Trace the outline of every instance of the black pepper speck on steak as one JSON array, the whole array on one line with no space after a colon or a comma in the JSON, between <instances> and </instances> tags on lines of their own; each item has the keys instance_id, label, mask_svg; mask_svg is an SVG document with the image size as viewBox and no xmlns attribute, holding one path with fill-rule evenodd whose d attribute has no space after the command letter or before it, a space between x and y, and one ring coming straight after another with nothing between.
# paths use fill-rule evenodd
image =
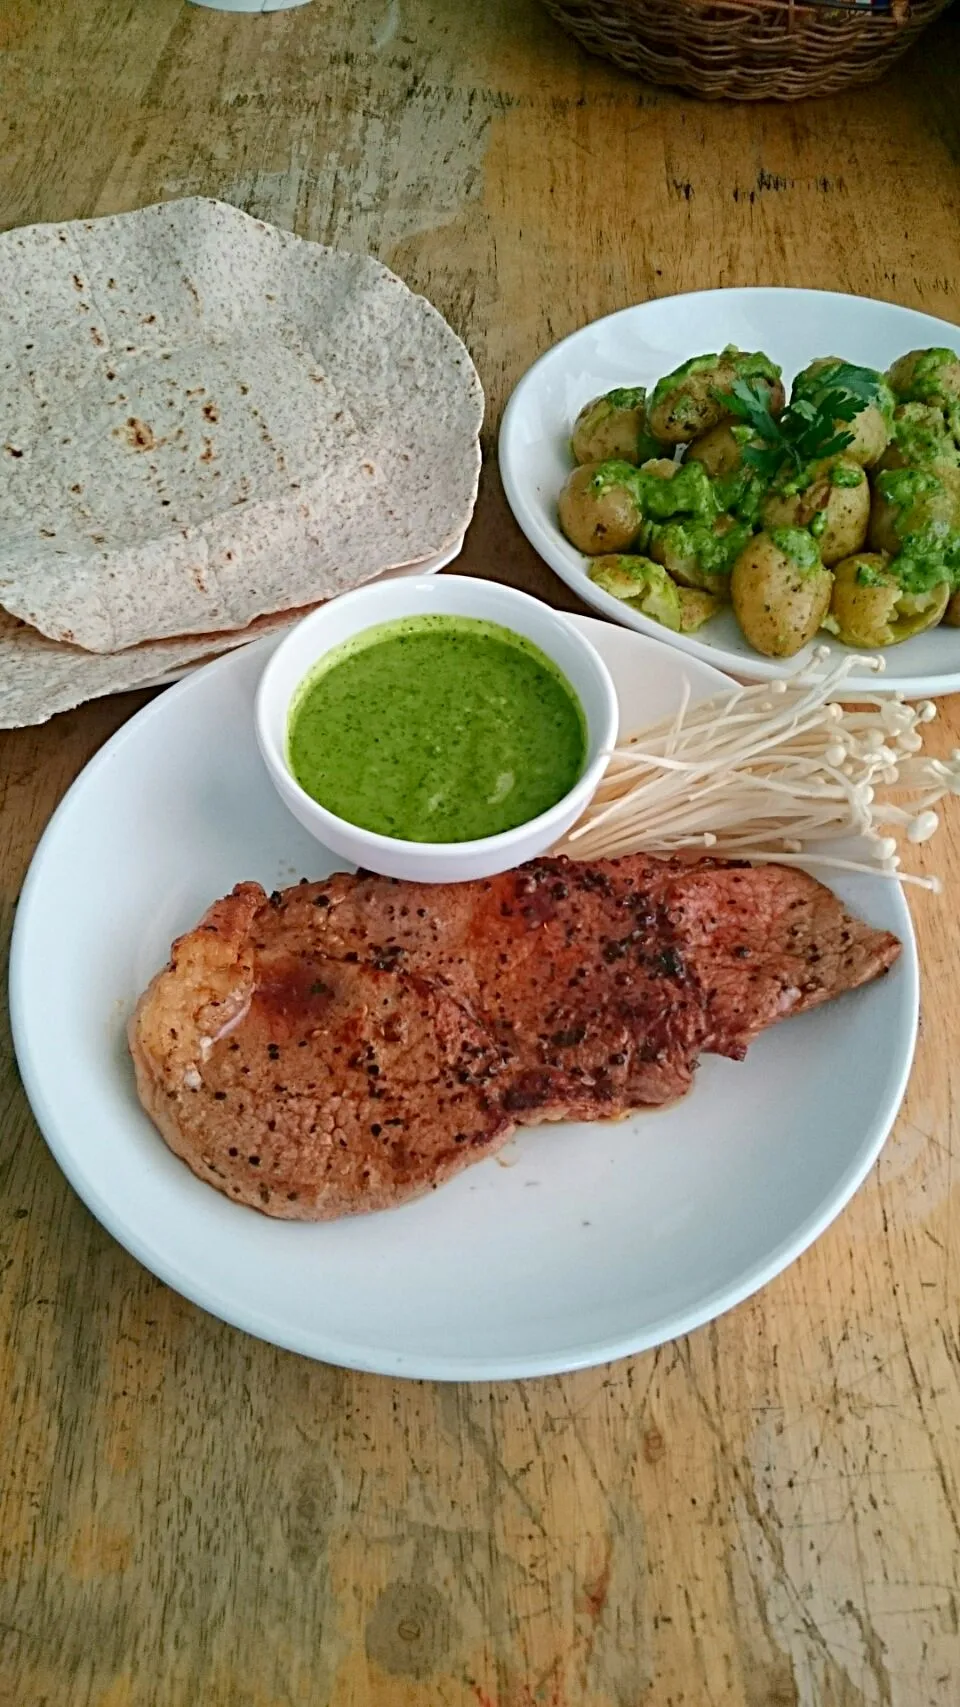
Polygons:
<instances>
[{"instance_id":1,"label":"black pepper speck on steak","mask_svg":"<svg viewBox=\"0 0 960 1707\"><path fill-rule=\"evenodd\" d=\"M168 1144L202 1178L236 1200L280 1217L315 1221L392 1206L432 1188L502 1145L517 1125L564 1119L595 1120L673 1101L687 1092L702 1051L739 1058L762 1028L868 982L888 968L901 950L897 939L851 918L830 891L799 870L717 861L636 857L590 864L548 857L493 879L458 885L418 886L361 873L301 884L268 898L258 884L242 883L172 947L172 959L141 998L129 1028L140 1099Z\"/></svg>"}]
</instances>

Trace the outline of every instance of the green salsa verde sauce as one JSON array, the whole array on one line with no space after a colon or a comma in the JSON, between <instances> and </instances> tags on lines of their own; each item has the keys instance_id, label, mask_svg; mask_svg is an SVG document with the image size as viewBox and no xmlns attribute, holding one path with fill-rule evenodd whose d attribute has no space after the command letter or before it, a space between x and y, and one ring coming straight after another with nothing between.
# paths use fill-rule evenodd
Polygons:
<instances>
[{"instance_id":1,"label":"green salsa verde sauce","mask_svg":"<svg viewBox=\"0 0 960 1707\"><path fill-rule=\"evenodd\" d=\"M497 623L433 613L378 625L329 652L296 692L287 726L288 763L297 781L318 803L347 821L381 835L418 842L449 843L491 836L527 822L560 801L580 776L586 756L586 722L578 698L558 667L534 644Z\"/></svg>"},{"instance_id":2,"label":"green salsa verde sauce","mask_svg":"<svg viewBox=\"0 0 960 1707\"><path fill-rule=\"evenodd\" d=\"M820 569L822 564L818 547L807 529L785 527L771 530L769 536L775 547L799 569L803 572Z\"/></svg>"}]
</instances>

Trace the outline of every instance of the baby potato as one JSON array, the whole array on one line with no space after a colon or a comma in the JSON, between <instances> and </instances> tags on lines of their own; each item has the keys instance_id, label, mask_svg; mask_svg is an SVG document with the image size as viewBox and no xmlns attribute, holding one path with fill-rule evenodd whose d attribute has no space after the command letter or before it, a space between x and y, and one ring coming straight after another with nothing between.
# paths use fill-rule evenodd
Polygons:
<instances>
[{"instance_id":1,"label":"baby potato","mask_svg":"<svg viewBox=\"0 0 960 1707\"><path fill-rule=\"evenodd\" d=\"M960 356L949 348L937 347L924 350L911 351L897 360L888 371L887 380L899 401L937 404L944 406L960 402Z\"/></svg>"},{"instance_id":2,"label":"baby potato","mask_svg":"<svg viewBox=\"0 0 960 1707\"><path fill-rule=\"evenodd\" d=\"M872 467L877 463L890 441L895 400L893 392L882 374L872 369L851 368L841 357L832 356L815 360L795 378L792 390L792 401L805 400L817 406L834 384L843 386L845 369L851 379L854 374L874 380L877 393L875 402L867 402L851 420L836 419L835 430L851 436L851 441L843 448L843 458L865 467Z\"/></svg>"},{"instance_id":3,"label":"baby potato","mask_svg":"<svg viewBox=\"0 0 960 1707\"><path fill-rule=\"evenodd\" d=\"M738 378L759 381L768 392L768 405L772 414L778 414L783 409L784 395L779 368L760 352L746 353L728 345L719 355L711 354L692 358L658 381L648 402L648 424L653 436L663 444L682 444L697 439L715 426L731 418L731 412L721 398Z\"/></svg>"},{"instance_id":4,"label":"baby potato","mask_svg":"<svg viewBox=\"0 0 960 1707\"><path fill-rule=\"evenodd\" d=\"M960 528L960 469L940 468L935 472L925 469L904 469L881 472L875 479L871 504L868 537L870 549L896 556L907 539L923 534L946 537Z\"/></svg>"},{"instance_id":5,"label":"baby potato","mask_svg":"<svg viewBox=\"0 0 960 1707\"><path fill-rule=\"evenodd\" d=\"M901 542L899 530L899 523L904 504L888 493L886 479L881 475L873 486L867 541L871 553L882 553L888 557L894 557L899 550ZM897 470L899 474L908 470Z\"/></svg>"},{"instance_id":6,"label":"baby potato","mask_svg":"<svg viewBox=\"0 0 960 1707\"><path fill-rule=\"evenodd\" d=\"M827 567L859 550L866 540L871 510L870 487L862 468L844 456L826 465L820 465L807 485L796 491L774 489L761 504L761 517L765 528L808 528L817 540L822 563Z\"/></svg>"},{"instance_id":7,"label":"baby potato","mask_svg":"<svg viewBox=\"0 0 960 1707\"><path fill-rule=\"evenodd\" d=\"M694 517L704 522L713 522L720 515L720 505L713 486L704 468L698 462L684 465L662 458L646 462L638 472L636 484L644 514L652 522L663 522L679 517Z\"/></svg>"},{"instance_id":8,"label":"baby potato","mask_svg":"<svg viewBox=\"0 0 960 1707\"><path fill-rule=\"evenodd\" d=\"M877 466L880 472L911 467L937 474L941 469L960 468L960 452L946 425L942 408L936 405L909 402L896 407L893 420L893 437Z\"/></svg>"},{"instance_id":9,"label":"baby potato","mask_svg":"<svg viewBox=\"0 0 960 1707\"><path fill-rule=\"evenodd\" d=\"M743 457L746 446L759 444L748 426L723 423L701 436L686 449L682 461L682 468L694 466L702 468L712 485L718 509L729 513L739 521L755 523L769 482Z\"/></svg>"},{"instance_id":10,"label":"baby potato","mask_svg":"<svg viewBox=\"0 0 960 1707\"><path fill-rule=\"evenodd\" d=\"M805 394L809 394L809 390L844 363L842 357L832 355L815 359L795 377L792 387L792 399Z\"/></svg>"},{"instance_id":11,"label":"baby potato","mask_svg":"<svg viewBox=\"0 0 960 1707\"><path fill-rule=\"evenodd\" d=\"M651 557L663 565L674 580L689 588L709 591L722 600L729 597L729 581L732 565L752 535L749 525L735 522L731 516L723 515L712 522L693 520L670 521L652 528L648 550Z\"/></svg>"},{"instance_id":12,"label":"baby potato","mask_svg":"<svg viewBox=\"0 0 960 1707\"><path fill-rule=\"evenodd\" d=\"M692 587L701 585L698 574L698 560L695 542L690 539L690 530L681 524L667 523L652 527L648 548L651 558L663 566L671 577L680 584Z\"/></svg>"},{"instance_id":13,"label":"baby potato","mask_svg":"<svg viewBox=\"0 0 960 1707\"><path fill-rule=\"evenodd\" d=\"M752 437L749 427L734 425L728 422L723 422L702 434L686 448L683 459L684 463L694 461L701 462L711 480L724 479L739 472L743 465L743 447Z\"/></svg>"},{"instance_id":14,"label":"baby potato","mask_svg":"<svg viewBox=\"0 0 960 1707\"><path fill-rule=\"evenodd\" d=\"M844 447L844 456L864 468L873 468L879 461L891 440L891 423L880 407L870 403L850 423L844 423L844 429L853 435L850 443Z\"/></svg>"},{"instance_id":15,"label":"baby potato","mask_svg":"<svg viewBox=\"0 0 960 1707\"><path fill-rule=\"evenodd\" d=\"M808 531L784 527L755 535L736 560L731 577L731 592L735 614L746 639L763 655L780 658L795 655L816 633L829 609L833 578L821 561L816 542Z\"/></svg>"},{"instance_id":16,"label":"baby potato","mask_svg":"<svg viewBox=\"0 0 960 1707\"><path fill-rule=\"evenodd\" d=\"M922 592L909 593L899 584L894 565L881 553L857 553L836 564L829 613L822 625L849 646L872 649L896 644L937 624L943 617L950 598L949 585L946 581Z\"/></svg>"},{"instance_id":17,"label":"baby potato","mask_svg":"<svg viewBox=\"0 0 960 1707\"><path fill-rule=\"evenodd\" d=\"M708 591L686 587L678 588L681 611L680 632L685 633L693 633L700 629L721 607L722 603L721 599Z\"/></svg>"},{"instance_id":18,"label":"baby potato","mask_svg":"<svg viewBox=\"0 0 960 1707\"><path fill-rule=\"evenodd\" d=\"M610 554L597 558L589 569L589 577L594 584L631 607L674 631L682 628L682 610L680 592L662 567L643 556Z\"/></svg>"},{"instance_id":19,"label":"baby potato","mask_svg":"<svg viewBox=\"0 0 960 1707\"><path fill-rule=\"evenodd\" d=\"M821 559L827 567L861 548L866 540L870 510L870 487L862 468L844 457L834 464L829 473L829 490L825 505L818 515L811 518L810 527L819 544Z\"/></svg>"},{"instance_id":20,"label":"baby potato","mask_svg":"<svg viewBox=\"0 0 960 1707\"><path fill-rule=\"evenodd\" d=\"M647 429L645 387L614 389L590 401L580 410L574 423L571 441L572 453L579 464L617 459L636 465L657 454L657 444Z\"/></svg>"},{"instance_id":21,"label":"baby potato","mask_svg":"<svg viewBox=\"0 0 960 1707\"><path fill-rule=\"evenodd\" d=\"M673 480L678 471L678 465L671 459L657 456L653 456L642 463L640 472L644 475L648 475L663 481Z\"/></svg>"},{"instance_id":22,"label":"baby potato","mask_svg":"<svg viewBox=\"0 0 960 1707\"><path fill-rule=\"evenodd\" d=\"M631 465L618 459L604 462L583 464L570 474L558 497L558 514L561 528L568 540L579 550L588 555L596 555L625 549L634 543L643 528L644 519L639 497L632 483L638 471Z\"/></svg>"}]
</instances>

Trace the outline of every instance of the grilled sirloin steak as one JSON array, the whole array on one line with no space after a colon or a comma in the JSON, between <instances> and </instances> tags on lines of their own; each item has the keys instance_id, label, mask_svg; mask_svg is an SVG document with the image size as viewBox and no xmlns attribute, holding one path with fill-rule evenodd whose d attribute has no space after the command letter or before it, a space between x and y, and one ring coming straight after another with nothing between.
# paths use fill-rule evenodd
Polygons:
<instances>
[{"instance_id":1,"label":"grilled sirloin steak","mask_svg":"<svg viewBox=\"0 0 960 1707\"><path fill-rule=\"evenodd\" d=\"M689 1088L700 1052L739 1057L764 1027L870 981L890 966L900 951L898 939L850 917L830 891L799 870L717 861L636 857L588 863L547 857L488 881L427 887L372 876L339 874L267 897L255 883L242 883L173 946L171 962L144 993L129 1026L140 1099L171 1148L202 1178L237 1200L283 1218L323 1219L395 1205L436 1185L501 1146L517 1125L560 1119L599 1119L674 1101Z\"/></svg>"}]
</instances>

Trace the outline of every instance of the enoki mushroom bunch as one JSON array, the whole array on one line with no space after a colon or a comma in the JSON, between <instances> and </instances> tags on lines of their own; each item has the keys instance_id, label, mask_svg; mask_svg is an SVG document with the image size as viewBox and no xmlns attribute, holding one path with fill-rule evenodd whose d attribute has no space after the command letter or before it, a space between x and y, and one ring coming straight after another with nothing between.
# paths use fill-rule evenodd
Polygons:
<instances>
[{"instance_id":1,"label":"enoki mushroom bunch","mask_svg":"<svg viewBox=\"0 0 960 1707\"><path fill-rule=\"evenodd\" d=\"M841 704L843 685L852 670L882 672L884 659L851 655L828 669L822 647L810 668L761 686L735 688L691 706L688 682L675 716L617 743L591 806L555 850L580 858L610 857L635 852L667 853L696 848L728 857L876 872L939 891L939 880L902 872L897 836L911 843L924 843L938 828L937 804L948 794L960 794L960 748L945 760L922 756L922 728L937 716L933 702L906 703L901 695L869 695L858 685L850 690L857 703ZM830 846L861 838L852 858Z\"/></svg>"}]
</instances>

